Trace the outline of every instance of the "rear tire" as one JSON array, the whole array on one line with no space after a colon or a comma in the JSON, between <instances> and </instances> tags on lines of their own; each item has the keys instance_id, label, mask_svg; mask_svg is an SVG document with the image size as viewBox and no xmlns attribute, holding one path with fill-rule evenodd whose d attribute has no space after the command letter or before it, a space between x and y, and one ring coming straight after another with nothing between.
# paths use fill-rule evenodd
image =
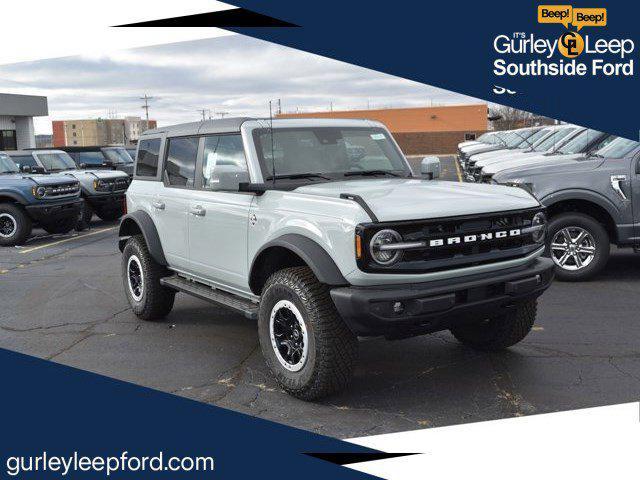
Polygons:
<instances>
[{"instance_id":1,"label":"rear tire","mask_svg":"<svg viewBox=\"0 0 640 480\"><path fill-rule=\"evenodd\" d=\"M137 235L128 239L123 250L122 267L124 290L134 313L140 319L148 321L156 321L165 317L172 310L176 291L165 287L160 284L160 279L171 274L164 266L157 263L150 254L142 235Z\"/></svg>"},{"instance_id":2,"label":"rear tire","mask_svg":"<svg viewBox=\"0 0 640 480\"><path fill-rule=\"evenodd\" d=\"M562 281L570 281L574 282L590 280L604 269L608 261L610 253L610 238L605 228L592 217L581 213L562 213L554 218L549 223L546 251L546 255L553 259L556 266L556 278ZM580 232L585 232L586 236L574 246L578 251L568 253L563 267L561 264L563 259L562 257L566 251L561 245L569 245L572 241L566 242L567 236L571 236L576 241ZM587 249L593 250L593 254L587 253ZM585 265L579 268L577 261ZM574 255L579 255L578 261Z\"/></svg>"},{"instance_id":3,"label":"rear tire","mask_svg":"<svg viewBox=\"0 0 640 480\"><path fill-rule=\"evenodd\" d=\"M258 327L260 345L267 364L279 385L290 395L305 400L314 400L344 389L351 379L356 361L358 345L356 337L340 317L330 297L328 287L320 282L308 267L293 267L276 272L266 282L260 304Z\"/></svg>"},{"instance_id":4,"label":"rear tire","mask_svg":"<svg viewBox=\"0 0 640 480\"><path fill-rule=\"evenodd\" d=\"M30 235L32 230L32 223L30 218L22 208L13 204L5 203L0 205L0 246L9 246L22 245Z\"/></svg>"},{"instance_id":5,"label":"rear tire","mask_svg":"<svg viewBox=\"0 0 640 480\"><path fill-rule=\"evenodd\" d=\"M524 339L530 331L535 322L537 314L537 300L530 300L518 304L506 314L480 322L459 327L451 330L455 338L462 343L475 349L483 351L499 351L515 345Z\"/></svg>"}]
</instances>

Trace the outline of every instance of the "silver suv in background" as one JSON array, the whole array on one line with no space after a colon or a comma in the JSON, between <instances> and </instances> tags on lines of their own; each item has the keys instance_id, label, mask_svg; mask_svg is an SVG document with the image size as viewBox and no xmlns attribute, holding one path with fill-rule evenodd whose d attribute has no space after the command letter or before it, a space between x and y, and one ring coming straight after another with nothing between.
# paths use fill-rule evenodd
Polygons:
<instances>
[{"instance_id":1,"label":"silver suv in background","mask_svg":"<svg viewBox=\"0 0 640 480\"><path fill-rule=\"evenodd\" d=\"M500 350L518 343L528 334L536 318L537 298L549 287L554 271L552 260L543 257L546 228L545 208L523 188L439 181L439 159L429 156L422 161L422 178L414 177L409 164L385 126L377 122L359 120L234 118L173 126L145 132L139 142L134 179L127 193L128 214L122 220L119 233L124 290L135 314L144 320L159 321L173 309L175 292L182 292L240 312L257 321L260 345L267 364L279 385L287 392L302 399L318 398L346 387L354 369L359 337L378 336L397 339L449 329L460 342L478 350Z\"/></svg>"}]
</instances>

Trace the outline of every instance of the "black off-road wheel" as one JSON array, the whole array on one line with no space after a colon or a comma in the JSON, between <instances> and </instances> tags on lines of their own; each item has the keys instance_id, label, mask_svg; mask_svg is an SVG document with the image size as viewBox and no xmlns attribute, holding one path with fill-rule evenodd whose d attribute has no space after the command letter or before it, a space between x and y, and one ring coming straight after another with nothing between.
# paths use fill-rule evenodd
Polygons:
<instances>
[{"instance_id":1,"label":"black off-road wheel","mask_svg":"<svg viewBox=\"0 0 640 480\"><path fill-rule=\"evenodd\" d=\"M603 225L592 217L581 213L568 212L554 217L549 223L546 254L553 260L556 267L556 278L562 281L570 281L574 282L590 280L604 269L610 256L610 240L609 235Z\"/></svg>"},{"instance_id":2,"label":"black off-road wheel","mask_svg":"<svg viewBox=\"0 0 640 480\"><path fill-rule=\"evenodd\" d=\"M328 287L320 282L308 267L293 267L276 272L266 282L260 304L258 327L260 344L267 364L281 388L291 395L304 400L314 400L345 389L352 376L356 361L358 346L357 339L340 317L330 297Z\"/></svg>"},{"instance_id":3,"label":"black off-road wheel","mask_svg":"<svg viewBox=\"0 0 640 480\"><path fill-rule=\"evenodd\" d=\"M165 267L159 264L152 258L142 235L137 235L128 239L123 251L122 264L123 283L127 298L135 315L145 321L158 321L165 317L172 309L175 297L175 291L160 285L160 279L171 274Z\"/></svg>"},{"instance_id":4,"label":"black off-road wheel","mask_svg":"<svg viewBox=\"0 0 640 480\"><path fill-rule=\"evenodd\" d=\"M499 351L515 345L525 338L535 323L537 312L537 300L531 300L517 304L506 314L475 323L462 326L451 330L455 338L462 343L475 349L485 351Z\"/></svg>"},{"instance_id":5,"label":"black off-road wheel","mask_svg":"<svg viewBox=\"0 0 640 480\"><path fill-rule=\"evenodd\" d=\"M51 234L65 234L73 230L77 223L77 218L68 218L70 219L65 219L58 222L54 224L43 225L43 229L47 232Z\"/></svg>"},{"instance_id":6,"label":"black off-road wheel","mask_svg":"<svg viewBox=\"0 0 640 480\"><path fill-rule=\"evenodd\" d=\"M32 230L32 223L30 218L22 208L17 205L6 203L0 204L0 246L9 246L22 245L30 235Z\"/></svg>"},{"instance_id":7,"label":"black off-road wheel","mask_svg":"<svg viewBox=\"0 0 640 480\"><path fill-rule=\"evenodd\" d=\"M93 210L86 200L85 200L79 217L75 228L77 232L83 231L89 228L90 226L93 215Z\"/></svg>"}]
</instances>

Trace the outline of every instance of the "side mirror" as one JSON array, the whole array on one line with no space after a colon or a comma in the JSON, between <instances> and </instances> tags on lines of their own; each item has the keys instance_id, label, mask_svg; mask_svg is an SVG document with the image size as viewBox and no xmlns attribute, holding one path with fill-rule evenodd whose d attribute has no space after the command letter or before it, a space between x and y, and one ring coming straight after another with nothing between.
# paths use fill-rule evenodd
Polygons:
<instances>
[{"instance_id":1,"label":"side mirror","mask_svg":"<svg viewBox=\"0 0 640 480\"><path fill-rule=\"evenodd\" d=\"M23 165L21 168L21 172L26 173L32 173L32 169L31 166L27 165Z\"/></svg>"},{"instance_id":2,"label":"side mirror","mask_svg":"<svg viewBox=\"0 0 640 480\"><path fill-rule=\"evenodd\" d=\"M85 169L87 168L87 164L85 163L80 163L79 166L80 169Z\"/></svg>"},{"instance_id":3,"label":"side mirror","mask_svg":"<svg viewBox=\"0 0 640 480\"><path fill-rule=\"evenodd\" d=\"M427 179L432 180L439 178L441 173L441 166L439 158L434 156L424 157L421 163L421 176Z\"/></svg>"},{"instance_id":4,"label":"side mirror","mask_svg":"<svg viewBox=\"0 0 640 480\"><path fill-rule=\"evenodd\" d=\"M40 166L32 166L30 170L31 173L43 174L47 173L46 169L44 167Z\"/></svg>"},{"instance_id":5,"label":"side mirror","mask_svg":"<svg viewBox=\"0 0 640 480\"><path fill-rule=\"evenodd\" d=\"M263 195L268 189L264 183L254 183L243 182L239 183L238 192L246 192L253 193L259 196Z\"/></svg>"}]
</instances>

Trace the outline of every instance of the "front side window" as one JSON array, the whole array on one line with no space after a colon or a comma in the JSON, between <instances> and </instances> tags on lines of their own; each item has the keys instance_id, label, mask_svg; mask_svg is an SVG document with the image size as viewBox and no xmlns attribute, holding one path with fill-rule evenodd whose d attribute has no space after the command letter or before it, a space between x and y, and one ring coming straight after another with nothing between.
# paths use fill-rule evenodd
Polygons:
<instances>
[{"instance_id":1,"label":"front side window","mask_svg":"<svg viewBox=\"0 0 640 480\"><path fill-rule=\"evenodd\" d=\"M150 139L140 140L136 166L136 176L143 177L157 177L159 153L161 145L161 138L156 138L154 139Z\"/></svg>"},{"instance_id":2,"label":"front side window","mask_svg":"<svg viewBox=\"0 0 640 480\"><path fill-rule=\"evenodd\" d=\"M72 158L66 152L54 152L50 153L36 153L38 159L46 171L51 171L49 172L68 170L77 168Z\"/></svg>"},{"instance_id":3,"label":"front side window","mask_svg":"<svg viewBox=\"0 0 640 480\"><path fill-rule=\"evenodd\" d=\"M203 188L214 190L232 190L237 191L240 183L249 181L249 177L244 149L241 135L215 135L205 137L202 167L203 183Z\"/></svg>"},{"instance_id":4,"label":"front side window","mask_svg":"<svg viewBox=\"0 0 640 480\"><path fill-rule=\"evenodd\" d=\"M167 151L166 160L164 169L168 185L193 188L195 179L195 170L199 141L199 137L180 137L167 140L168 144Z\"/></svg>"},{"instance_id":5,"label":"front side window","mask_svg":"<svg viewBox=\"0 0 640 480\"><path fill-rule=\"evenodd\" d=\"M385 173L395 176L410 176L410 172L401 154L384 129L377 128L303 127L292 128L260 129L254 130L253 135L265 180L273 179L274 169L276 177L315 173L330 177L339 177L374 171Z\"/></svg>"}]
</instances>

